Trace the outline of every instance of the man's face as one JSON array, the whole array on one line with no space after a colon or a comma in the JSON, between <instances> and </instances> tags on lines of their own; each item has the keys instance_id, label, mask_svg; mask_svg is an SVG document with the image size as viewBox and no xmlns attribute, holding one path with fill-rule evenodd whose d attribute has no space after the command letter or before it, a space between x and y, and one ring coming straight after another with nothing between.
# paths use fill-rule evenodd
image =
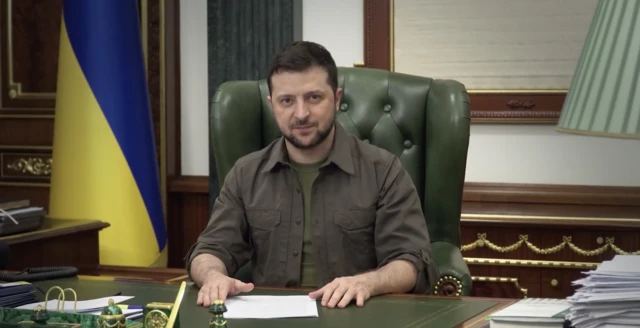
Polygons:
<instances>
[{"instance_id":1,"label":"man's face","mask_svg":"<svg viewBox=\"0 0 640 328\"><path fill-rule=\"evenodd\" d=\"M320 67L314 66L303 72L282 72L272 76L271 96L268 98L272 106L275 118L284 137L294 146L301 149L311 149L321 143L330 133L335 123L335 116L340 100L342 90L338 89L335 96L331 87L327 82L328 74Z\"/></svg>"}]
</instances>

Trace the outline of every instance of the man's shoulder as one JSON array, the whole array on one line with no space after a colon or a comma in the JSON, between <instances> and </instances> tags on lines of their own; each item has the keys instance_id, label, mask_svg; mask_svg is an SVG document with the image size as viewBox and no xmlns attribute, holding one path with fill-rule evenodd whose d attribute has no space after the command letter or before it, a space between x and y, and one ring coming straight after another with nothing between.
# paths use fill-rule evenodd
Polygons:
<instances>
[{"instance_id":1,"label":"man's shoulder","mask_svg":"<svg viewBox=\"0 0 640 328\"><path fill-rule=\"evenodd\" d=\"M355 155L357 161L362 161L380 167L387 167L393 163L397 159L397 156L388 150L376 145L370 143L368 139L362 140L356 136L349 134L349 140L353 155Z\"/></svg>"},{"instance_id":2,"label":"man's shoulder","mask_svg":"<svg viewBox=\"0 0 640 328\"><path fill-rule=\"evenodd\" d=\"M257 171L261 167L271 158L274 148L278 146L281 138L278 138L270 143L270 144L258 150L250 152L244 155L237 159L234 165L236 169L239 169L246 173L253 171Z\"/></svg>"}]
</instances>

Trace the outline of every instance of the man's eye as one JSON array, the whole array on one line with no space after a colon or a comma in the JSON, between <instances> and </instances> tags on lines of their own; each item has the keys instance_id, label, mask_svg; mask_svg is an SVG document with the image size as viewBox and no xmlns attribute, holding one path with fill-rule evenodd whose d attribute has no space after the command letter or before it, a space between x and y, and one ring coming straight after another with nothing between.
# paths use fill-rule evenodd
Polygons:
<instances>
[{"instance_id":1,"label":"man's eye","mask_svg":"<svg viewBox=\"0 0 640 328\"><path fill-rule=\"evenodd\" d=\"M291 99L289 98L283 98L282 100L281 98L281 103L286 104L290 103L291 101Z\"/></svg>"}]
</instances>

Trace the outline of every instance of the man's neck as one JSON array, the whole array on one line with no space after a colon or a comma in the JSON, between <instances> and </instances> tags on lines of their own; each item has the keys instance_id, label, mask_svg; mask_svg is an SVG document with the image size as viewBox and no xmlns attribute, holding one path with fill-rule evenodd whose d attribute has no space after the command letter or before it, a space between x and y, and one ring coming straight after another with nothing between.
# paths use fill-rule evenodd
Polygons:
<instances>
[{"instance_id":1,"label":"man's neck","mask_svg":"<svg viewBox=\"0 0 640 328\"><path fill-rule=\"evenodd\" d=\"M335 134L335 126L326 138L319 144L312 148L308 149L301 149L297 148L291 144L286 140L286 147L288 154L289 158L293 161L297 163L303 164L307 164L316 163L323 160L327 158L332 148L334 142Z\"/></svg>"}]
</instances>

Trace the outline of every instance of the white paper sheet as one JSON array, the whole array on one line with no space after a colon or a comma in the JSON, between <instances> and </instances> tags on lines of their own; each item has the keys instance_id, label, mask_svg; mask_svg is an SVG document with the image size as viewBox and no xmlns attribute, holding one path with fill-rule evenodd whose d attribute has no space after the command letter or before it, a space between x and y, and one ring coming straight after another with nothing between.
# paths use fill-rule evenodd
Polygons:
<instances>
[{"instance_id":1,"label":"white paper sheet","mask_svg":"<svg viewBox=\"0 0 640 328\"><path fill-rule=\"evenodd\" d=\"M310 298L306 295L282 296L269 296L257 295L255 296L243 295L229 297L225 302L228 311L224 313L224 317L228 319L256 318L260 319L277 318L312 317L318 317L318 312L316 300Z\"/></svg>"},{"instance_id":2,"label":"white paper sheet","mask_svg":"<svg viewBox=\"0 0 640 328\"><path fill-rule=\"evenodd\" d=\"M111 299L117 304L128 300L134 298L133 296L112 296L89 300L78 300L76 306L76 312L81 313L92 312L103 308L108 305L108 301ZM52 299L47 302L47 311L56 311L58 306L62 307L63 306L62 302L58 305L58 299ZM67 313L73 312L74 308L74 298L69 299L67 298L64 303L64 312ZM31 310L40 305L44 307L44 302L37 302L17 307L17 309L22 309Z\"/></svg>"},{"instance_id":3,"label":"white paper sheet","mask_svg":"<svg viewBox=\"0 0 640 328\"><path fill-rule=\"evenodd\" d=\"M611 261L603 261L598 268L584 273L587 277L574 281L573 285L578 287L575 293L566 299L572 304L570 312L567 316L575 327L638 327L637 323L640 321L640 255L616 255Z\"/></svg>"}]
</instances>

